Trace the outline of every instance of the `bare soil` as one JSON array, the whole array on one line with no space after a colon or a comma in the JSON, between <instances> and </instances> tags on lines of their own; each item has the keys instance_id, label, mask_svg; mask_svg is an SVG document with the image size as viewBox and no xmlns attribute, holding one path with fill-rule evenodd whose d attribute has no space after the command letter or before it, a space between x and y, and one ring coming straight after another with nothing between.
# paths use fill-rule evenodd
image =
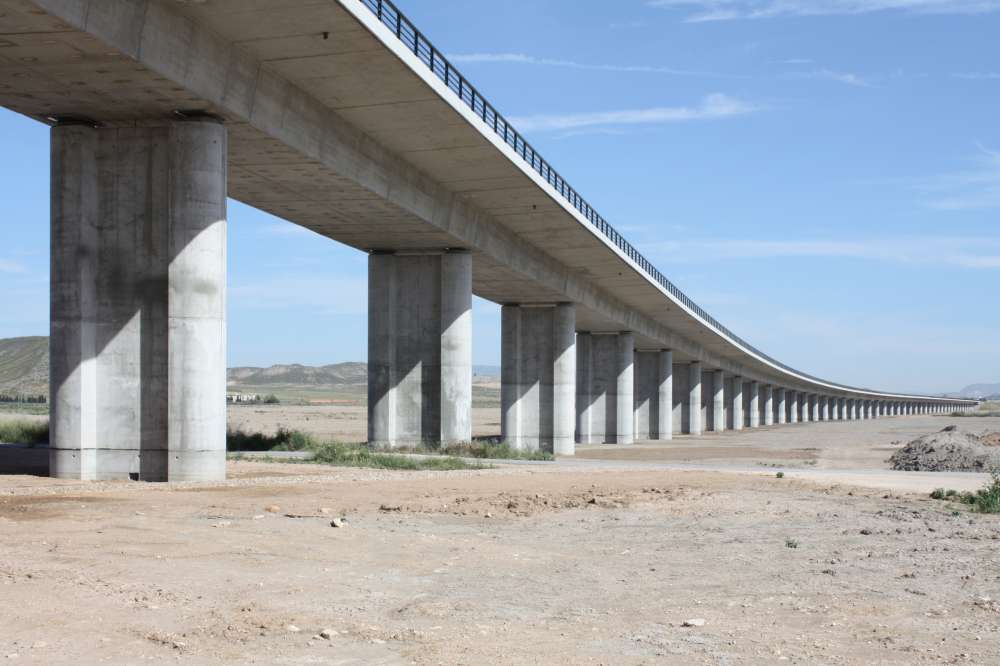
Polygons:
<instances>
[{"instance_id":1,"label":"bare soil","mask_svg":"<svg viewBox=\"0 0 1000 666\"><path fill-rule=\"evenodd\" d=\"M289 464L230 462L228 482L215 484L82 483L27 476L0 476L0 658L40 664L140 663L241 664L758 664L763 663L840 664L1000 664L1000 519L918 494L861 487L873 479L907 488L935 475L888 471L884 450L902 432L933 432L947 422L914 418L851 424L854 439L836 424L805 424L788 431L733 433L663 444L593 448L603 459L510 465L491 470L448 472L387 472ZM677 449L699 465L737 464L757 474L666 469ZM780 480L768 466L787 457L796 465ZM646 459L622 461L605 452L616 451ZM822 481L822 477L856 479L857 485ZM811 466L791 453L810 449ZM834 462L847 460L855 471L839 471ZM731 450L756 449L749 458Z\"/></svg>"}]
</instances>

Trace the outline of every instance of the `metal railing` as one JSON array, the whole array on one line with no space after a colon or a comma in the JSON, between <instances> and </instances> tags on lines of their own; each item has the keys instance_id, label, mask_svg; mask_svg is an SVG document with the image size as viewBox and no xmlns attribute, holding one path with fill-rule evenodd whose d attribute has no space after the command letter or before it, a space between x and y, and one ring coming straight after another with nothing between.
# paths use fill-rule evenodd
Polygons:
<instances>
[{"instance_id":1,"label":"metal railing","mask_svg":"<svg viewBox=\"0 0 1000 666\"><path fill-rule=\"evenodd\" d=\"M362 0L363 4L420 60L480 118L498 136L568 202L652 279L721 334L773 364L796 375L823 383L830 382L795 369L777 360L751 345L724 326L687 296L669 280L610 224L573 188L538 153L446 58L430 42L390 0Z\"/></svg>"}]
</instances>

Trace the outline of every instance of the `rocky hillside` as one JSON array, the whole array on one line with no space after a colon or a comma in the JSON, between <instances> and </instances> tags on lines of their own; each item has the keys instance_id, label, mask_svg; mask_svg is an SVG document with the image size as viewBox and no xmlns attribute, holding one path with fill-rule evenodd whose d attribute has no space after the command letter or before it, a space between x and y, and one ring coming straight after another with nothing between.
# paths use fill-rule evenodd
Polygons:
<instances>
[{"instance_id":1,"label":"rocky hillside","mask_svg":"<svg viewBox=\"0 0 1000 666\"><path fill-rule=\"evenodd\" d=\"M41 336L0 339L0 393L27 395L47 395L48 391L49 363L48 356L48 338Z\"/></svg>"}]
</instances>

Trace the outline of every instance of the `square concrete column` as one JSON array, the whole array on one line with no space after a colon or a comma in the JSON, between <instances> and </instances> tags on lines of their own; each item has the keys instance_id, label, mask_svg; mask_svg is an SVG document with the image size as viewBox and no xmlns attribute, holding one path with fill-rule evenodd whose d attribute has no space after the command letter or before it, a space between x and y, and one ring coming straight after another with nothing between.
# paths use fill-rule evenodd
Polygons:
<instances>
[{"instance_id":1,"label":"square concrete column","mask_svg":"<svg viewBox=\"0 0 1000 666\"><path fill-rule=\"evenodd\" d=\"M739 431L743 429L744 423L744 412L743 408L744 404L743 382L743 378L739 376L734 376L732 380L732 396L731 405L733 430Z\"/></svg>"},{"instance_id":2,"label":"square concrete column","mask_svg":"<svg viewBox=\"0 0 1000 666\"><path fill-rule=\"evenodd\" d=\"M856 420L862 420L861 401L860 399L854 399L853 404L854 408L853 419Z\"/></svg>"},{"instance_id":3,"label":"square concrete column","mask_svg":"<svg viewBox=\"0 0 1000 666\"><path fill-rule=\"evenodd\" d=\"M774 386L769 384L765 387L764 410L764 417L763 424L766 426L770 426L774 424Z\"/></svg>"},{"instance_id":4,"label":"square concrete column","mask_svg":"<svg viewBox=\"0 0 1000 666\"><path fill-rule=\"evenodd\" d=\"M758 382L754 381L750 383L750 428L758 428L760 425L760 418L761 414L760 409L760 386Z\"/></svg>"},{"instance_id":5,"label":"square concrete column","mask_svg":"<svg viewBox=\"0 0 1000 666\"><path fill-rule=\"evenodd\" d=\"M673 419L673 384L672 351L657 350L655 351L636 351L634 373L635 381L634 394L635 406L635 437L638 441L651 439L664 440L672 439Z\"/></svg>"},{"instance_id":6,"label":"square concrete column","mask_svg":"<svg viewBox=\"0 0 1000 666\"><path fill-rule=\"evenodd\" d=\"M792 390L786 390L787 397L788 409L788 423L793 424L797 423L799 418L799 410L798 403L799 399L797 391Z\"/></svg>"},{"instance_id":7,"label":"square concrete column","mask_svg":"<svg viewBox=\"0 0 1000 666\"><path fill-rule=\"evenodd\" d=\"M821 420L826 421L830 421L829 400L828 396L820 396L820 416Z\"/></svg>"},{"instance_id":8,"label":"square concrete column","mask_svg":"<svg viewBox=\"0 0 1000 666\"><path fill-rule=\"evenodd\" d=\"M879 418L879 401L872 401L871 418L875 419Z\"/></svg>"},{"instance_id":9,"label":"square concrete column","mask_svg":"<svg viewBox=\"0 0 1000 666\"><path fill-rule=\"evenodd\" d=\"M819 396L815 394L811 394L809 397L810 420L817 423L820 419L820 413Z\"/></svg>"},{"instance_id":10,"label":"square concrete column","mask_svg":"<svg viewBox=\"0 0 1000 666\"><path fill-rule=\"evenodd\" d=\"M517 450L544 451L560 455L573 455L575 451L574 431L576 423L575 397L576 389L575 307L571 304L540 306L504 305L501 310L502 342L501 403L501 432L504 441Z\"/></svg>"},{"instance_id":11,"label":"square concrete column","mask_svg":"<svg viewBox=\"0 0 1000 666\"><path fill-rule=\"evenodd\" d=\"M721 370L715 370L712 375L713 393L712 431L716 432L721 432L725 430L726 419L725 416L725 373Z\"/></svg>"},{"instance_id":12,"label":"square concrete column","mask_svg":"<svg viewBox=\"0 0 1000 666\"><path fill-rule=\"evenodd\" d=\"M694 435L701 435L703 431L702 414L702 403L703 399L702 392L702 366L700 362L692 362L689 366L689 380L688 384L689 390L687 406L688 412L689 434Z\"/></svg>"},{"instance_id":13,"label":"square concrete column","mask_svg":"<svg viewBox=\"0 0 1000 666\"><path fill-rule=\"evenodd\" d=\"M381 447L451 444L471 441L471 256L468 252L451 251L435 253L399 253L377 252L369 255L368 352L368 442Z\"/></svg>"},{"instance_id":14,"label":"square concrete column","mask_svg":"<svg viewBox=\"0 0 1000 666\"><path fill-rule=\"evenodd\" d=\"M784 388L778 388L777 412L777 424L786 424L788 415L787 396L788 391Z\"/></svg>"},{"instance_id":15,"label":"square concrete column","mask_svg":"<svg viewBox=\"0 0 1000 666\"><path fill-rule=\"evenodd\" d=\"M634 435L634 336L630 331L616 334L598 333L582 333L577 336L577 439L582 443L632 443Z\"/></svg>"},{"instance_id":16,"label":"square concrete column","mask_svg":"<svg viewBox=\"0 0 1000 666\"><path fill-rule=\"evenodd\" d=\"M51 409L50 474L57 477L82 479L215 480L225 479L226 401L226 231L227 133L223 124L207 118L139 127L97 128L80 125L56 125L51 132L51 285L50 362Z\"/></svg>"}]
</instances>

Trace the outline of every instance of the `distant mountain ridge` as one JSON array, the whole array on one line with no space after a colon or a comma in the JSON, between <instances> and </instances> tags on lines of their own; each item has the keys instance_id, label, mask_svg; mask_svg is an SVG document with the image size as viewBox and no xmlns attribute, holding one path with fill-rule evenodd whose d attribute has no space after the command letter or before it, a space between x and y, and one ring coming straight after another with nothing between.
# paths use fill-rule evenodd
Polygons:
<instances>
[{"instance_id":1,"label":"distant mountain ridge","mask_svg":"<svg viewBox=\"0 0 1000 666\"><path fill-rule=\"evenodd\" d=\"M1000 383L980 383L967 386L959 392L947 394L950 397L960 398L959 397L984 399L982 398L997 399L1000 395Z\"/></svg>"},{"instance_id":2,"label":"distant mountain ridge","mask_svg":"<svg viewBox=\"0 0 1000 666\"><path fill-rule=\"evenodd\" d=\"M364 385L367 381L367 364L358 362L346 362L315 367L298 364L274 365L266 368L258 367L235 367L227 370L227 382L230 387L279 385L338 386Z\"/></svg>"}]
</instances>

